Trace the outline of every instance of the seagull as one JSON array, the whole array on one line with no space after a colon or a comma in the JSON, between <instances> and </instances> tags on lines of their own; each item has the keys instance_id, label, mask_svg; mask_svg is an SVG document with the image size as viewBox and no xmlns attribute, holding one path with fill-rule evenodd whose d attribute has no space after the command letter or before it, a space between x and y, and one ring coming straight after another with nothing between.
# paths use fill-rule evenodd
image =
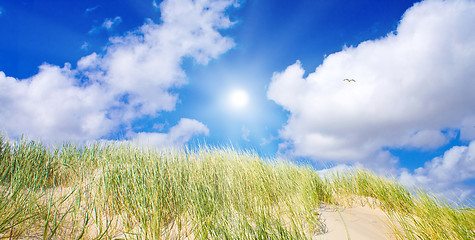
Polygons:
<instances>
[{"instance_id":1,"label":"seagull","mask_svg":"<svg viewBox=\"0 0 475 240\"><path fill-rule=\"evenodd\" d=\"M345 79L342 81L353 82L357 82L353 79Z\"/></svg>"}]
</instances>

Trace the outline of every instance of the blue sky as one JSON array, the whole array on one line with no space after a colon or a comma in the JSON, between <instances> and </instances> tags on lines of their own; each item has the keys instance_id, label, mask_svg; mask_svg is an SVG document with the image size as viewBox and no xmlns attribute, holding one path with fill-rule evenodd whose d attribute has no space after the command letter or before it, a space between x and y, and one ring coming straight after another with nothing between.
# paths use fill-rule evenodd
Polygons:
<instances>
[{"instance_id":1,"label":"blue sky","mask_svg":"<svg viewBox=\"0 0 475 240\"><path fill-rule=\"evenodd\" d=\"M55 144L65 141L118 140L161 147L192 145L198 143L220 146L232 144L236 148L252 149L265 156L286 158L299 163L309 163L318 168L345 169L349 166L363 166L379 173L392 175L408 186L421 186L465 199L475 196L475 160L475 68L475 2L467 0L436 0L414 1L399 0L321 1L280 1L262 0L248 1L216 0L118 1L0 0L0 130L14 140L23 134L31 138ZM248 102L239 107L232 104L230 98L238 88L247 94ZM346 78L356 81L344 82Z\"/></svg>"}]
</instances>

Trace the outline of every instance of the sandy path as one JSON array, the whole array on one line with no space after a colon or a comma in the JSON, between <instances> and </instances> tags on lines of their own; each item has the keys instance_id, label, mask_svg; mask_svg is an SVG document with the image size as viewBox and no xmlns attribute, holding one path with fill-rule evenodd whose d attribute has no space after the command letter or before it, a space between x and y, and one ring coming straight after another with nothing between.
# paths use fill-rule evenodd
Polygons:
<instances>
[{"instance_id":1,"label":"sandy path","mask_svg":"<svg viewBox=\"0 0 475 240\"><path fill-rule=\"evenodd\" d=\"M328 206L321 209L320 212L325 220L324 219L328 232L317 237L317 239L326 240L372 240L387 239L389 240L396 239L392 234L390 227L388 226L389 222L384 212L378 208L374 209L368 206L360 207L362 206L347 208L339 208L340 214L334 207ZM348 238L344 223L346 224L350 238Z\"/></svg>"}]
</instances>

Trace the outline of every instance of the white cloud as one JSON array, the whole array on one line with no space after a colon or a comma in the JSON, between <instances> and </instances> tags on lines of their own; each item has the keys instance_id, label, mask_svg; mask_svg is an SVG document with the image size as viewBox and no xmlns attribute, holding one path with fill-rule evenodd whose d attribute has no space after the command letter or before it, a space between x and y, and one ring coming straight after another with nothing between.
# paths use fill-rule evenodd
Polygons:
<instances>
[{"instance_id":1,"label":"white cloud","mask_svg":"<svg viewBox=\"0 0 475 240\"><path fill-rule=\"evenodd\" d=\"M95 6L93 7L87 8L85 11L86 15L87 14L94 11L98 8L99 8L99 6Z\"/></svg>"},{"instance_id":2,"label":"white cloud","mask_svg":"<svg viewBox=\"0 0 475 240\"><path fill-rule=\"evenodd\" d=\"M437 130L421 130L423 131L418 131L406 136L408 138L401 140L401 142L403 147L414 148L425 149L423 150L430 149L435 149L444 145L447 144L450 138L455 137L455 133L449 134L451 133L444 134Z\"/></svg>"},{"instance_id":3,"label":"white cloud","mask_svg":"<svg viewBox=\"0 0 475 240\"><path fill-rule=\"evenodd\" d=\"M402 172L399 178L402 183L409 186L422 187L442 194L447 197L458 196L463 200L468 196L473 196L475 193L473 186L467 186L462 182L475 179L475 141L473 141L467 146L455 146L445 152L443 156L435 158L425 164L425 166L417 169L412 173L408 172L407 170Z\"/></svg>"},{"instance_id":4,"label":"white cloud","mask_svg":"<svg viewBox=\"0 0 475 240\"><path fill-rule=\"evenodd\" d=\"M110 19L108 18L103 22L102 27L108 30L109 30L115 25L117 25L121 23L122 21L121 17L118 16L113 19Z\"/></svg>"},{"instance_id":5,"label":"white cloud","mask_svg":"<svg viewBox=\"0 0 475 240\"><path fill-rule=\"evenodd\" d=\"M89 30L88 34L92 34L97 33L103 30L109 31L113 30L111 29L116 26L122 22L122 21L121 17L118 16L112 19L110 18L106 18L103 23L99 26L94 26Z\"/></svg>"},{"instance_id":6,"label":"white cloud","mask_svg":"<svg viewBox=\"0 0 475 240\"><path fill-rule=\"evenodd\" d=\"M134 106L142 114L153 114L158 111L173 111L178 96L170 90L186 83L186 77L180 65L184 57L192 57L199 63L204 64L235 46L233 40L220 34L217 29L226 28L232 26L229 20L224 14L224 10L232 1L199 1L179 0L177 1L166 1L161 4L163 24L159 25L149 22L136 31L123 37L111 39L113 45L107 49L107 54L103 57L101 68L106 70L105 80L113 86L116 92L126 92L129 97L130 105Z\"/></svg>"},{"instance_id":7,"label":"white cloud","mask_svg":"<svg viewBox=\"0 0 475 240\"><path fill-rule=\"evenodd\" d=\"M0 122L10 136L17 136L23 133L36 138L45 138L50 141L71 140L83 140L85 136L89 138L98 138L107 134L117 124L108 117L106 109L111 103L111 97L104 92L100 85L94 83L84 88L78 87L79 81L74 77L74 73L67 64L64 68L45 64L40 67L39 73L31 78L20 81L10 77L6 77L4 73L0 71L0 102L2 106L0 110Z\"/></svg>"},{"instance_id":8,"label":"white cloud","mask_svg":"<svg viewBox=\"0 0 475 240\"><path fill-rule=\"evenodd\" d=\"M335 174L341 174L350 173L353 171L360 169L361 167L360 165L352 166L347 165L343 164L340 164L335 166L317 171L318 175L324 178L330 178Z\"/></svg>"},{"instance_id":9,"label":"white cloud","mask_svg":"<svg viewBox=\"0 0 475 240\"><path fill-rule=\"evenodd\" d=\"M4 12L4 11L3 7L0 6L0 17Z\"/></svg>"},{"instance_id":10,"label":"white cloud","mask_svg":"<svg viewBox=\"0 0 475 240\"><path fill-rule=\"evenodd\" d=\"M454 134L446 129L461 129L461 135L470 140L474 139L475 134L470 125L475 126L474 93L475 31L470 30L475 27L475 2L462 0L450 1L433 0L418 3L406 11L395 33L391 33L381 39L363 42L356 47L346 47L342 51L329 55L315 71L304 78L304 71L299 61L280 73L275 73L267 91L268 98L280 105L290 113L288 122L280 132L280 137L285 140L279 149L293 155L309 157L314 159L344 162L363 162L370 165L376 155L389 155L383 149L405 147L425 149L433 149L445 144ZM345 78L355 79L357 82L344 82ZM392 157L380 157L392 161Z\"/></svg>"},{"instance_id":11,"label":"white cloud","mask_svg":"<svg viewBox=\"0 0 475 240\"><path fill-rule=\"evenodd\" d=\"M89 48L89 43L85 42L81 45L81 49L86 50Z\"/></svg>"},{"instance_id":12,"label":"white cloud","mask_svg":"<svg viewBox=\"0 0 475 240\"><path fill-rule=\"evenodd\" d=\"M475 139L475 116L471 117L469 117L464 119L462 122L460 129L460 138L463 140L468 140Z\"/></svg>"},{"instance_id":13,"label":"white cloud","mask_svg":"<svg viewBox=\"0 0 475 240\"><path fill-rule=\"evenodd\" d=\"M161 3L162 24L157 24L149 20L143 26L120 37L111 38L104 54L93 53L79 60L76 69L71 69L69 64L62 68L46 64L41 66L38 74L27 79L17 79L5 76L0 70L0 121L7 134L13 138L23 133L32 138L41 138L45 140L88 140L106 137L120 126L127 128L132 120L148 115L154 116L162 111L173 111L179 96L173 90L186 83L186 76L180 65L184 58L191 58L201 64L206 64L234 46L233 39L220 35L219 31L232 25L224 10L234 2L226 0L214 1L169 0ZM189 135L178 136L176 141L187 140Z\"/></svg>"},{"instance_id":14,"label":"white cloud","mask_svg":"<svg viewBox=\"0 0 475 240\"><path fill-rule=\"evenodd\" d=\"M156 0L153 0L152 2L152 6L157 9L161 8L160 7Z\"/></svg>"},{"instance_id":15,"label":"white cloud","mask_svg":"<svg viewBox=\"0 0 475 240\"><path fill-rule=\"evenodd\" d=\"M182 118L177 125L170 128L169 133L161 133L141 132L133 135L132 142L141 145L155 147L180 147L187 143L192 137L203 134L208 135L210 130L202 123L196 120L192 119Z\"/></svg>"}]
</instances>

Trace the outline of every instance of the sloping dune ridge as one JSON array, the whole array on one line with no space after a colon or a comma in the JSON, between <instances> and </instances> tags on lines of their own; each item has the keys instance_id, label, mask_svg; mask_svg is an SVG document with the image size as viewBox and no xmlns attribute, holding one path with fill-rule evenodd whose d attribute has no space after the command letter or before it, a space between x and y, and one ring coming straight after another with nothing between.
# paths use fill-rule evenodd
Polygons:
<instances>
[{"instance_id":1,"label":"sloping dune ridge","mask_svg":"<svg viewBox=\"0 0 475 240\"><path fill-rule=\"evenodd\" d=\"M333 239L357 240L377 239L475 239L475 209L463 205L453 206L425 192L408 190L396 181L381 177L363 169L321 175L309 166L298 166L284 160L263 158L252 152L232 149L203 146L196 149L158 149L136 146L126 143L97 143L81 146L69 144L58 147L49 147L38 142L24 140L10 141L0 135L0 238L5 239Z\"/></svg>"}]
</instances>

